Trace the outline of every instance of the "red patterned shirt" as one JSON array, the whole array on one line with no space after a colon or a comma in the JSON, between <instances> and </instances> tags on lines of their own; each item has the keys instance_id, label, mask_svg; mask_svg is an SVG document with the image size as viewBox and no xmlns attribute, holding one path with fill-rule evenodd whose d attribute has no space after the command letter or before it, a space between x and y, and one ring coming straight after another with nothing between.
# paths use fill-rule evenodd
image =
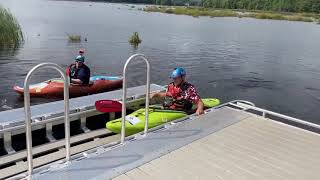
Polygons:
<instances>
[{"instance_id":1,"label":"red patterned shirt","mask_svg":"<svg viewBox=\"0 0 320 180\"><path fill-rule=\"evenodd\" d=\"M180 86L175 86L174 83L170 83L168 86L166 94L166 96L174 98L173 99L173 101L169 106L170 109L177 109L177 110L181 109L185 110L189 110L191 109L193 104L197 104L201 98L200 97L197 92L194 86L191 84L187 82L183 82Z\"/></svg>"}]
</instances>

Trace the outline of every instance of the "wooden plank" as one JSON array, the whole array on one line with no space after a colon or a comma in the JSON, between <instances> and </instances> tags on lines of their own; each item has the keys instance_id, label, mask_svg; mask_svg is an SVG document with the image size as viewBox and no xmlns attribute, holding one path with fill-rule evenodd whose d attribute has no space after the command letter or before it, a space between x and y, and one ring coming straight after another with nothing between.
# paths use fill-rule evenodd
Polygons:
<instances>
[{"instance_id":1,"label":"wooden plank","mask_svg":"<svg viewBox=\"0 0 320 180\"><path fill-rule=\"evenodd\" d=\"M128 175L123 174L115 178L113 179L115 180L133 180L127 176Z\"/></svg>"},{"instance_id":2,"label":"wooden plank","mask_svg":"<svg viewBox=\"0 0 320 180\"><path fill-rule=\"evenodd\" d=\"M217 172L219 172L216 167L211 166L207 161L201 161L198 159L194 157L197 155L189 156L188 153L180 149L178 149L178 150L173 153L172 153L167 156L165 156L168 163L172 162L177 166L184 169L184 171L187 171L189 175L190 173L189 180L190 178L199 179L214 179L221 180L225 179Z\"/></svg>"},{"instance_id":3,"label":"wooden plank","mask_svg":"<svg viewBox=\"0 0 320 180\"><path fill-rule=\"evenodd\" d=\"M183 150L191 154L202 154L202 156L198 156L202 159L200 160L206 160L210 162L210 164L214 164L217 168L217 166L221 169L226 173L229 173L233 175L231 176L236 176L239 177L235 179L260 179L260 177L258 175L248 171L244 169L234 162L230 161L227 159L223 157L217 156L217 155L213 153L207 154L207 152L200 148L195 148L191 146L186 146ZM222 177L225 177L225 175L221 174Z\"/></svg>"},{"instance_id":4,"label":"wooden plank","mask_svg":"<svg viewBox=\"0 0 320 180\"><path fill-rule=\"evenodd\" d=\"M210 173L212 173L222 178L222 179L233 180L231 179L238 180L244 180L246 179L242 172L240 173L236 171L231 171L225 168L223 164L224 163L220 161L215 158L212 158L212 156L210 156L202 152L195 150L197 149L192 149L188 147L190 146L184 146L186 147L179 149L185 152L188 157L192 157L194 160L192 161L204 163L208 168L210 171Z\"/></svg>"},{"instance_id":5,"label":"wooden plank","mask_svg":"<svg viewBox=\"0 0 320 180\"><path fill-rule=\"evenodd\" d=\"M319 134L295 127L279 122L271 120L261 118L257 117L252 117L242 123L247 123L251 125L253 127L255 127L259 129L264 129L278 133L282 133L285 136L289 138L295 138L295 140L299 140L303 142L306 142L314 144L319 144L320 142ZM260 121L257 124L256 121Z\"/></svg>"},{"instance_id":6,"label":"wooden plank","mask_svg":"<svg viewBox=\"0 0 320 180\"><path fill-rule=\"evenodd\" d=\"M233 134L237 136L239 135L243 138L248 139L246 140L254 139L259 140L264 142L264 144L267 144L271 146L277 146L274 148L285 148L282 150L286 151L289 151L293 153L301 153L305 154L305 149L304 145L306 144L311 145L311 144L304 142L306 143L300 143L292 141L285 140L281 135L275 135L275 134L262 131L263 130L253 129L249 127L248 127L246 128L234 128L232 132L229 134ZM315 150L318 151L319 144L314 146L312 146L314 150L309 153L307 158L313 159L316 158L320 158L320 157L319 153L315 153L314 149Z\"/></svg>"},{"instance_id":7,"label":"wooden plank","mask_svg":"<svg viewBox=\"0 0 320 180\"><path fill-rule=\"evenodd\" d=\"M303 166L304 160L296 160L291 157L287 157L289 156L284 152L281 153L277 151L275 151L270 147L264 145L263 142L260 144L243 139L242 146L246 146L250 149L252 149L256 151L254 152L259 152L263 154L267 157L277 159L277 161L279 165L279 161L282 167L286 167L289 169L294 169L299 168L296 170L300 170L301 166ZM239 141L238 136L233 136L225 135L225 139L232 138L235 143L239 143ZM312 172L314 170L308 169L303 170Z\"/></svg>"},{"instance_id":8,"label":"wooden plank","mask_svg":"<svg viewBox=\"0 0 320 180\"><path fill-rule=\"evenodd\" d=\"M214 170L209 171L209 166L204 164L204 161L202 166L199 166L195 160L192 157L186 158L186 152L182 151L179 149L172 153L168 154L167 155L162 157L161 160L164 166L166 166L166 164L172 164L175 168L176 172L175 173L183 172L183 174L187 177L184 179L191 179L189 178L198 179L215 179L220 180L224 179L220 176L214 173L213 174Z\"/></svg>"},{"instance_id":9,"label":"wooden plank","mask_svg":"<svg viewBox=\"0 0 320 180\"><path fill-rule=\"evenodd\" d=\"M294 148L290 148L287 144L279 143L275 143L277 142L277 138L268 138L268 136L257 135L255 136L250 136L250 132L246 131L242 132L238 130L234 129L229 134L225 134L225 136L233 135L231 136L235 138L233 139L239 139L237 140L246 144L250 143L265 148L267 152L269 152L274 156L276 156L280 158L285 158L288 160L292 161L292 163L305 163L305 160L316 161L318 160L308 157L312 155L312 151L313 151L311 148L312 146L308 148L308 144L305 144L305 146L299 146L302 148L304 147L311 151L308 153L304 153L307 151L298 151ZM304 162L301 162L301 159L304 159ZM310 168L312 168L311 165Z\"/></svg>"},{"instance_id":10,"label":"wooden plank","mask_svg":"<svg viewBox=\"0 0 320 180\"><path fill-rule=\"evenodd\" d=\"M310 140L309 140L305 137L303 137L294 133L289 133L297 130L293 129L290 131L284 131L280 129L265 125L263 124L267 121L265 120L258 120L261 122L254 122L255 120L248 119L242 123L247 123L249 124L245 127L255 132L257 132L270 135L270 137L276 137L282 140L282 141L286 141L288 143L296 145L302 145L306 143L316 146L315 148L319 148L317 149L320 150L320 141Z\"/></svg>"},{"instance_id":11,"label":"wooden plank","mask_svg":"<svg viewBox=\"0 0 320 180\"><path fill-rule=\"evenodd\" d=\"M140 170L149 175L155 179L160 180L164 179L169 180L176 180L177 178L178 177L172 176L168 173L165 172L165 173L153 165L149 163L147 163L139 167Z\"/></svg>"},{"instance_id":12,"label":"wooden plank","mask_svg":"<svg viewBox=\"0 0 320 180\"><path fill-rule=\"evenodd\" d=\"M230 146L230 141L234 141L233 144L242 144L242 147L248 147L249 150L254 150L253 156L260 153L264 155L264 158L272 159L276 159L276 166L280 166L288 171L294 174L294 177L296 177L299 170L302 178L305 175L312 176L315 171L319 171L320 169L319 163L319 159L315 159L314 161L306 161L305 157L298 154L292 154L292 150L289 148L285 148L285 144L274 146L276 145L270 146L262 140L255 137L248 136L248 130L238 134L236 129L232 129L232 131L229 129L226 133L216 137L216 139L212 140L213 146L214 146L216 142L226 142L226 146ZM278 146L284 146L283 150L281 151L273 149L278 148ZM314 150L310 149L310 150L305 151L309 153L302 153L307 155L310 153L309 152L314 153ZM308 143L300 146L301 148L308 147ZM206 142L210 144L210 139Z\"/></svg>"},{"instance_id":13,"label":"wooden plank","mask_svg":"<svg viewBox=\"0 0 320 180\"><path fill-rule=\"evenodd\" d=\"M273 166L273 167L278 169L284 173L286 173L290 174L290 172L286 170L288 169L286 168L291 168L295 166L288 166L292 164L290 164L280 160L272 157L273 156L270 157L264 153L256 150L247 146L245 146L232 140L232 138L220 139L219 139L216 137L217 140L212 142L212 143L209 141L207 141L208 145L219 148L223 148L230 149L242 152L243 153L250 156L255 159L263 162L267 164L268 165Z\"/></svg>"},{"instance_id":14,"label":"wooden plank","mask_svg":"<svg viewBox=\"0 0 320 180\"><path fill-rule=\"evenodd\" d=\"M274 168L271 168L264 163L253 158L247 155L245 157L242 153L242 155L240 155L233 150L222 148L218 146L211 146L207 144L203 144L201 148L206 149L208 153L216 153L217 156L223 156L223 157L228 159L233 162L237 163L237 165L249 171L257 174L258 175L268 179L286 179L286 174L285 174L278 170Z\"/></svg>"},{"instance_id":15,"label":"wooden plank","mask_svg":"<svg viewBox=\"0 0 320 180\"><path fill-rule=\"evenodd\" d=\"M154 160L150 162L149 162L153 167L157 168L160 173L162 174L166 174L165 176L169 178L179 179L183 180L184 179L188 179L186 178L190 177L188 173L187 175L181 168L182 167L177 167L171 163L169 164L161 159L159 158Z\"/></svg>"},{"instance_id":16,"label":"wooden plank","mask_svg":"<svg viewBox=\"0 0 320 180\"><path fill-rule=\"evenodd\" d=\"M145 173L138 168L136 168L126 173L127 176L132 179L141 180L150 180L154 179L153 177Z\"/></svg>"},{"instance_id":17,"label":"wooden plank","mask_svg":"<svg viewBox=\"0 0 320 180\"><path fill-rule=\"evenodd\" d=\"M229 167L225 169L228 170L230 170L235 168L236 167L241 170L241 171L246 172L246 178L249 179L269 179L264 176L269 176L267 172L259 169L258 167L253 165L246 161L243 161L235 156L234 155L221 152L219 150L215 149L213 150L205 146L202 146L201 148L194 146L192 147L195 148L201 149L203 154L205 154L205 156L213 155L217 158L218 157L222 157L224 163L229 164ZM234 165L231 169L230 164L232 164Z\"/></svg>"}]
</instances>

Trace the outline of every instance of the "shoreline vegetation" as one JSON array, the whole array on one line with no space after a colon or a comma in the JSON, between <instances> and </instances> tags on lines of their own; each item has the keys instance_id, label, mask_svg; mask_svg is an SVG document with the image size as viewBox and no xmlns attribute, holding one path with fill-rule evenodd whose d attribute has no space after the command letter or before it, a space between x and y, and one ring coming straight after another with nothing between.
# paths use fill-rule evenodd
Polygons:
<instances>
[{"instance_id":1,"label":"shoreline vegetation","mask_svg":"<svg viewBox=\"0 0 320 180\"><path fill-rule=\"evenodd\" d=\"M15 48L19 47L23 42L24 41L24 37L22 32L21 27L17 20L8 9L6 9L0 5L0 48L6 47Z\"/></svg>"},{"instance_id":2,"label":"shoreline vegetation","mask_svg":"<svg viewBox=\"0 0 320 180\"><path fill-rule=\"evenodd\" d=\"M130 3L134 3L150 4L144 10L148 12L159 12L163 13L189 15L195 17L203 16L216 17L247 17L259 19L266 19L281 20L294 21L313 22L320 23L320 0L99 0L102 1L121 2Z\"/></svg>"},{"instance_id":3,"label":"shoreline vegetation","mask_svg":"<svg viewBox=\"0 0 320 180\"><path fill-rule=\"evenodd\" d=\"M202 7L190 6L159 6L153 5L151 6L146 6L142 11L149 12L157 12L170 14L183 15L187 15L195 17L205 16L210 17L235 17L242 18L242 17L259 19L282 20L290 21L313 22L320 23L320 14L310 13L291 13L283 12L261 11L252 11L242 10L224 9L206 8Z\"/></svg>"}]
</instances>

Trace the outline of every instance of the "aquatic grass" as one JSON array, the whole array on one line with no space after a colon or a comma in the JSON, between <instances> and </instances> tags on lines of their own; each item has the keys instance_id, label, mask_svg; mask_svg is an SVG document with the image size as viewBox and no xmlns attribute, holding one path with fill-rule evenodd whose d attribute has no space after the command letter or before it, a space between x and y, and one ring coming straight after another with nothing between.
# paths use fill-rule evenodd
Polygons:
<instances>
[{"instance_id":1,"label":"aquatic grass","mask_svg":"<svg viewBox=\"0 0 320 180\"><path fill-rule=\"evenodd\" d=\"M320 14L310 13L299 13L300 16L307 17L315 19L320 19Z\"/></svg>"},{"instance_id":2,"label":"aquatic grass","mask_svg":"<svg viewBox=\"0 0 320 180\"><path fill-rule=\"evenodd\" d=\"M0 5L0 47L12 47L16 48L20 46L24 40L23 34L20 26L17 20L11 13L8 9L6 9Z\"/></svg>"},{"instance_id":3,"label":"aquatic grass","mask_svg":"<svg viewBox=\"0 0 320 180\"><path fill-rule=\"evenodd\" d=\"M264 19L279 20L296 21L308 22L312 22L314 21L312 17L306 17L302 15L298 14L287 15L278 13L252 13L244 16L246 17L250 17L258 19Z\"/></svg>"},{"instance_id":4,"label":"aquatic grass","mask_svg":"<svg viewBox=\"0 0 320 180\"><path fill-rule=\"evenodd\" d=\"M142 41L139 36L139 33L138 32L134 32L132 36L130 37L129 42L131 45L138 46Z\"/></svg>"},{"instance_id":5,"label":"aquatic grass","mask_svg":"<svg viewBox=\"0 0 320 180\"><path fill-rule=\"evenodd\" d=\"M82 36L78 35L67 34L68 38L70 42L81 42L81 37Z\"/></svg>"},{"instance_id":6,"label":"aquatic grass","mask_svg":"<svg viewBox=\"0 0 320 180\"><path fill-rule=\"evenodd\" d=\"M264 13L253 13L248 15L245 17L250 17L258 19L265 19L280 20L284 20L285 18L284 16L280 14Z\"/></svg>"},{"instance_id":7,"label":"aquatic grass","mask_svg":"<svg viewBox=\"0 0 320 180\"><path fill-rule=\"evenodd\" d=\"M289 16L285 17L287 19L285 20L292 21L296 21L309 22L313 22L314 20L310 17L296 16Z\"/></svg>"},{"instance_id":8,"label":"aquatic grass","mask_svg":"<svg viewBox=\"0 0 320 180\"><path fill-rule=\"evenodd\" d=\"M158 12L171 14L182 15L187 15L195 17L203 16L216 17L240 17L238 18L246 17L259 19L263 19L280 20L294 21L313 22L319 19L320 19L320 15L316 14L306 13L282 13L267 11L248 11L246 12L244 11L224 9L219 9L199 7L188 7L174 6L170 7L166 6L148 6L144 8L144 11L149 12Z\"/></svg>"},{"instance_id":9,"label":"aquatic grass","mask_svg":"<svg viewBox=\"0 0 320 180\"><path fill-rule=\"evenodd\" d=\"M193 7L162 7L152 6L148 6L144 8L144 11L149 12L159 12L171 14L182 15L187 15L195 17L203 16L218 17L234 17L238 14L237 13L230 10L217 10L205 8Z\"/></svg>"}]
</instances>

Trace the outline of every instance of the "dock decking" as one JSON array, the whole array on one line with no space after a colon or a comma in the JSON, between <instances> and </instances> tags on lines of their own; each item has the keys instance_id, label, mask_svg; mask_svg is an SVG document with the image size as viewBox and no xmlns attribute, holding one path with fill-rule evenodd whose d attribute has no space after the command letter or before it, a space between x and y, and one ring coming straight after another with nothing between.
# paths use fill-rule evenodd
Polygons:
<instances>
[{"instance_id":1,"label":"dock decking","mask_svg":"<svg viewBox=\"0 0 320 180\"><path fill-rule=\"evenodd\" d=\"M170 125L165 128L150 132L146 137L138 136L122 145L112 148L101 148L86 154L81 160L73 160L70 165L52 169L42 169L33 175L33 179L114 179L118 180L127 179L241 179L320 179L320 138L319 134L267 119L254 114L225 106L211 111L202 116L194 116L182 122Z\"/></svg>"},{"instance_id":2,"label":"dock decking","mask_svg":"<svg viewBox=\"0 0 320 180\"><path fill-rule=\"evenodd\" d=\"M320 179L320 136L316 134L275 122L256 117L249 117L239 122L191 143L176 150L140 166L113 179L116 180L124 180L163 179L205 179L216 180L265 179L282 179Z\"/></svg>"}]
</instances>

